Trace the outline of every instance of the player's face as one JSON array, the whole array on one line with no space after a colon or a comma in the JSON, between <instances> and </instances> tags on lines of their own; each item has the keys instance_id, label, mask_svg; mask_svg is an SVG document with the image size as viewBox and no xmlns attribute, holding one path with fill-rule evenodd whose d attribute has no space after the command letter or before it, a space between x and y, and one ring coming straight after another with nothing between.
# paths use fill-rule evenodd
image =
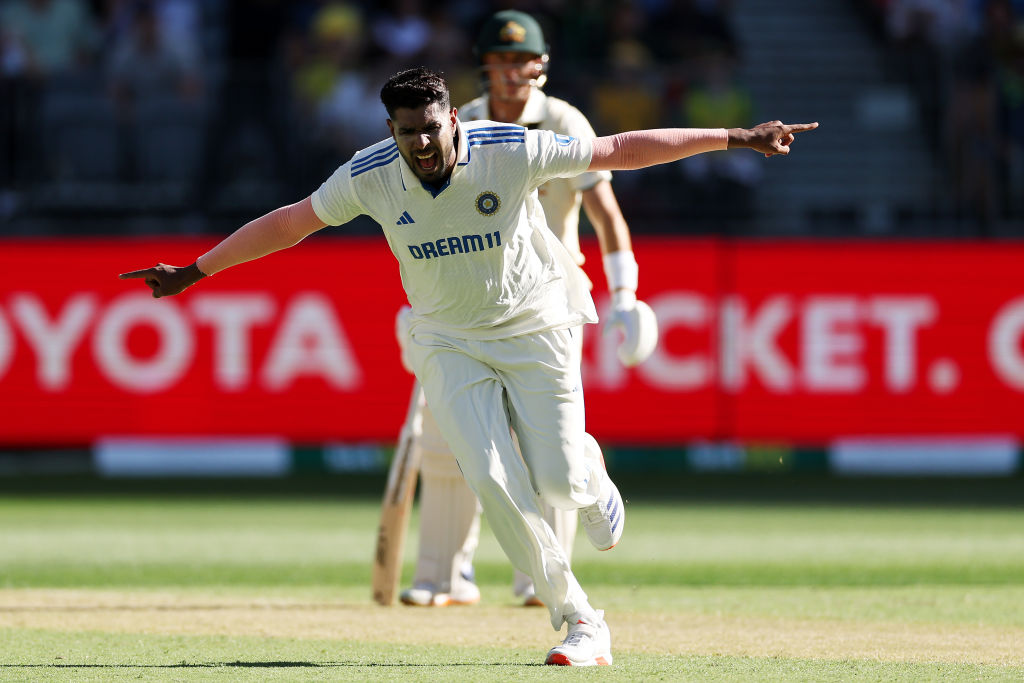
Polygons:
<instances>
[{"instance_id":1,"label":"player's face","mask_svg":"<svg viewBox=\"0 0 1024 683\"><path fill-rule=\"evenodd\" d=\"M433 103L427 106L413 109L402 107L396 109L392 118L387 121L400 153L417 177L427 183L436 183L445 180L454 167L456 159L454 136L457 112L455 108L446 111L439 103Z\"/></svg>"},{"instance_id":2,"label":"player's face","mask_svg":"<svg viewBox=\"0 0 1024 683\"><path fill-rule=\"evenodd\" d=\"M526 53L510 52L491 52L483 55L483 66L488 71L489 95L492 100L526 102L531 92L531 86L543 73L543 59L539 56Z\"/></svg>"}]
</instances>

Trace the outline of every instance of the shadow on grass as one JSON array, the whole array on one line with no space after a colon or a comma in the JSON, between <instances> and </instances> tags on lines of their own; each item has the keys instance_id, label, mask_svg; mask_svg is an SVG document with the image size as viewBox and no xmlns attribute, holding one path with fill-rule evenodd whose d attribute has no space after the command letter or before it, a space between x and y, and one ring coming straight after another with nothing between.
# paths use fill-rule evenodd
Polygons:
<instances>
[{"instance_id":1,"label":"shadow on grass","mask_svg":"<svg viewBox=\"0 0 1024 683\"><path fill-rule=\"evenodd\" d=\"M123 604L93 605L0 605L0 613L48 613L133 612L150 612L230 611L247 609L273 611L299 612L318 611L348 611L361 609L371 605L332 603L289 603L285 604L250 602L241 602L232 604L155 604L151 605Z\"/></svg>"},{"instance_id":2,"label":"shadow on grass","mask_svg":"<svg viewBox=\"0 0 1024 683\"><path fill-rule=\"evenodd\" d=\"M328 668L351 667L355 668L392 667L425 667L480 666L507 666L511 664L518 666L544 666L544 664L523 662L461 662L427 663L397 662L393 663L373 662L366 663L354 662L314 662L288 661L250 662L237 661L231 662L156 664L80 664L66 663L36 664L0 664L0 671L8 669L144 669L239 668Z\"/></svg>"}]
</instances>

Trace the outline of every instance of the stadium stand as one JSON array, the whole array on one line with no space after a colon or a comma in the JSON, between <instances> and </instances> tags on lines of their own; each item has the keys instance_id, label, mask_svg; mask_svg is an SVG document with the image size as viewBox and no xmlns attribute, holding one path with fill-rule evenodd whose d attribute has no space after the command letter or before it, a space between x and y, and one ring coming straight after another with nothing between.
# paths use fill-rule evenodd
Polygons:
<instances>
[{"instance_id":1,"label":"stadium stand","mask_svg":"<svg viewBox=\"0 0 1024 683\"><path fill-rule=\"evenodd\" d=\"M953 4L923 0L744 0L666 0L632 3L565 1L523 4L538 15L552 41L553 67L547 91L581 104L603 135L637 122L646 126L752 125L765 117L822 121L812 143L783 163L734 154L617 176L620 200L636 232L770 236L905 237L1003 237L1024 235L1024 1L986 0ZM206 0L9 0L0 11L0 235L32 235L224 232L260 211L309 192L353 151L387 133L372 109L376 82L414 60L445 69L457 98L469 99L477 88L469 37L498 3L350 2ZM381 38L389 34L409 37L399 46ZM771 187L760 173L771 163ZM351 232L374 231L367 221Z\"/></svg>"}]
</instances>

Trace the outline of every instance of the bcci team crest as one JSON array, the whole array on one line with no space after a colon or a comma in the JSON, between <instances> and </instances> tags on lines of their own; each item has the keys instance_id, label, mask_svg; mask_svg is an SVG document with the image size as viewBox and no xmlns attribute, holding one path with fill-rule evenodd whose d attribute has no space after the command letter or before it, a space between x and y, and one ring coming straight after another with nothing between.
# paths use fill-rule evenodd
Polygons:
<instances>
[{"instance_id":1,"label":"bcci team crest","mask_svg":"<svg viewBox=\"0 0 1024 683\"><path fill-rule=\"evenodd\" d=\"M493 192L489 191L485 191L478 196L476 200L476 207L479 213L485 216L492 216L499 210L501 203L500 198Z\"/></svg>"},{"instance_id":2,"label":"bcci team crest","mask_svg":"<svg viewBox=\"0 0 1024 683\"><path fill-rule=\"evenodd\" d=\"M525 41L527 32L526 28L514 21L509 21L499 30L499 39L504 43L521 43Z\"/></svg>"}]
</instances>

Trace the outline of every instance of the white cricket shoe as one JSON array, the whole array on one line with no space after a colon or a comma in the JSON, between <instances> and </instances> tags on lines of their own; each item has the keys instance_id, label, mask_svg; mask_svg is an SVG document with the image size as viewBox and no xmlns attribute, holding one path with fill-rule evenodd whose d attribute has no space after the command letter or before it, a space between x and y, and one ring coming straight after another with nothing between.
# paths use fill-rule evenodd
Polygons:
<instances>
[{"instance_id":1,"label":"white cricket shoe","mask_svg":"<svg viewBox=\"0 0 1024 683\"><path fill-rule=\"evenodd\" d=\"M513 589L513 592L516 597L522 600L522 605L526 607L541 607L545 606L536 594L536 590L534 582L521 572L516 571Z\"/></svg>"},{"instance_id":2,"label":"white cricket shoe","mask_svg":"<svg viewBox=\"0 0 1024 683\"><path fill-rule=\"evenodd\" d=\"M579 666L611 665L613 660L610 650L610 632L603 618L604 612L599 610L592 616L583 616L577 613L567 619L568 627L567 635L561 645L556 646L549 651L545 661L545 665Z\"/></svg>"},{"instance_id":3,"label":"white cricket shoe","mask_svg":"<svg viewBox=\"0 0 1024 683\"><path fill-rule=\"evenodd\" d=\"M579 509L579 518L593 546L601 551L609 550L619 542L623 532L625 517L624 504L617 488L607 473L603 456L591 436L592 448L587 449L587 455L590 459L591 476L602 476L600 494L594 504Z\"/></svg>"},{"instance_id":4,"label":"white cricket shoe","mask_svg":"<svg viewBox=\"0 0 1024 683\"><path fill-rule=\"evenodd\" d=\"M439 607L473 605L480 601L480 592L476 584L468 582L462 582L458 589L448 592L437 591L433 583L421 582L402 591L400 595L400 600L403 604L411 606L434 607Z\"/></svg>"},{"instance_id":5,"label":"white cricket shoe","mask_svg":"<svg viewBox=\"0 0 1024 683\"><path fill-rule=\"evenodd\" d=\"M522 598L522 605L525 607L544 607L545 605L543 601L536 595L534 584L531 583L521 591L516 593L517 597Z\"/></svg>"},{"instance_id":6,"label":"white cricket shoe","mask_svg":"<svg viewBox=\"0 0 1024 683\"><path fill-rule=\"evenodd\" d=\"M535 593L531 592L524 596L522 605L525 607L544 607L545 604Z\"/></svg>"}]
</instances>

